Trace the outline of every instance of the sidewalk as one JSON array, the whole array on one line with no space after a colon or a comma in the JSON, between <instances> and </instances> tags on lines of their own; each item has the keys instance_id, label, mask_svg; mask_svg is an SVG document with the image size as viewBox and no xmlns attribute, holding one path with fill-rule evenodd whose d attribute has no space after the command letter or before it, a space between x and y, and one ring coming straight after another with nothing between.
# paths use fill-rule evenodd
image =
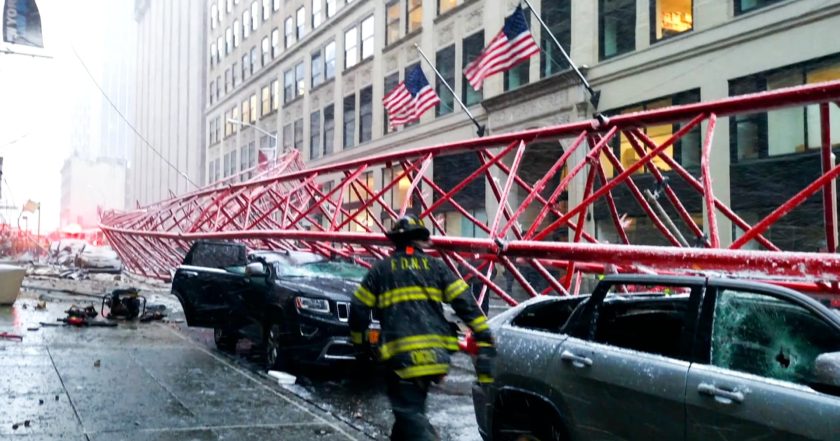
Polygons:
<instances>
[{"instance_id":1,"label":"sidewalk","mask_svg":"<svg viewBox=\"0 0 840 441\"><path fill-rule=\"evenodd\" d=\"M0 435L0 439L37 441L58 439L81 440L343 440L370 439L362 433L195 343L165 323L122 323L116 328L43 327L32 331L26 330L43 322L54 322L70 304L49 303L46 311L34 311L35 300L22 295L14 307L0 307L0 331L23 335L23 342L0 340Z\"/></svg>"}]
</instances>

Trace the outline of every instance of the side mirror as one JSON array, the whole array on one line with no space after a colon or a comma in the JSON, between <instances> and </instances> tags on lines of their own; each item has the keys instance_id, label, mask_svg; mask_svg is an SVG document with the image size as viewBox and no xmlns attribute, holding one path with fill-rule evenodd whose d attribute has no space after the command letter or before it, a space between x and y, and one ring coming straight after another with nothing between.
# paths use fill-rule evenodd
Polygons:
<instances>
[{"instance_id":1,"label":"side mirror","mask_svg":"<svg viewBox=\"0 0 840 441\"><path fill-rule=\"evenodd\" d=\"M840 390L840 352L834 352L821 354L815 359L814 366L814 371L815 381L821 385L829 386L833 389Z\"/></svg>"},{"instance_id":2,"label":"side mirror","mask_svg":"<svg viewBox=\"0 0 840 441\"><path fill-rule=\"evenodd\" d=\"M253 262L246 265L245 270L245 274L249 276L266 276L267 274L266 266L261 262Z\"/></svg>"}]
</instances>

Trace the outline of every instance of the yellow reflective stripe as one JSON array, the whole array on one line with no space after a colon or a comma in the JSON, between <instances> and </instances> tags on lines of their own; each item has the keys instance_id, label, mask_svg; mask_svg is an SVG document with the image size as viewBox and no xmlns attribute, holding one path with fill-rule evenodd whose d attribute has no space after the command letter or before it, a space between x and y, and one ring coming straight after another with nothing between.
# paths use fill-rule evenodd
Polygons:
<instances>
[{"instance_id":1,"label":"yellow reflective stripe","mask_svg":"<svg viewBox=\"0 0 840 441\"><path fill-rule=\"evenodd\" d=\"M477 379L479 383L487 384L488 383L493 383L494 381L492 376L484 374L480 374Z\"/></svg>"},{"instance_id":2,"label":"yellow reflective stripe","mask_svg":"<svg viewBox=\"0 0 840 441\"><path fill-rule=\"evenodd\" d=\"M473 331L479 333L477 332L482 332L487 330L489 329L489 325L487 323L483 323L481 324L471 328L473 329Z\"/></svg>"},{"instance_id":3,"label":"yellow reflective stripe","mask_svg":"<svg viewBox=\"0 0 840 441\"><path fill-rule=\"evenodd\" d=\"M409 301L421 301L425 300L442 301L442 294L440 289L430 287L414 286L409 286L390 290L385 292L379 296L378 303L379 308L385 308L397 303Z\"/></svg>"},{"instance_id":4,"label":"yellow reflective stripe","mask_svg":"<svg viewBox=\"0 0 840 441\"><path fill-rule=\"evenodd\" d=\"M373 307L376 303L376 297L367 289L360 285L355 292L355 297L364 304L369 307Z\"/></svg>"},{"instance_id":5,"label":"yellow reflective stripe","mask_svg":"<svg viewBox=\"0 0 840 441\"><path fill-rule=\"evenodd\" d=\"M453 282L446 288L445 293L446 301L450 302L467 290L468 286L462 279L459 279Z\"/></svg>"},{"instance_id":6,"label":"yellow reflective stripe","mask_svg":"<svg viewBox=\"0 0 840 441\"><path fill-rule=\"evenodd\" d=\"M454 351L458 351L458 342L456 337L445 335L428 334L406 337L385 343L380 348L381 359L386 360L397 354L414 350L436 348L440 348Z\"/></svg>"},{"instance_id":7,"label":"yellow reflective stripe","mask_svg":"<svg viewBox=\"0 0 840 441\"><path fill-rule=\"evenodd\" d=\"M487 319L485 315L480 315L468 323L468 326L474 330L478 330L476 328L482 325L483 325L487 327L486 323Z\"/></svg>"},{"instance_id":8,"label":"yellow reflective stripe","mask_svg":"<svg viewBox=\"0 0 840 441\"><path fill-rule=\"evenodd\" d=\"M363 336L361 332L352 332L350 333L351 341L354 344L362 344L363 342Z\"/></svg>"},{"instance_id":9,"label":"yellow reflective stripe","mask_svg":"<svg viewBox=\"0 0 840 441\"><path fill-rule=\"evenodd\" d=\"M395 373L401 378L411 378L423 376L438 375L442 375L448 373L449 365L447 364L432 364L426 365L412 366L396 370Z\"/></svg>"},{"instance_id":10,"label":"yellow reflective stripe","mask_svg":"<svg viewBox=\"0 0 840 441\"><path fill-rule=\"evenodd\" d=\"M477 345L478 347L491 348L495 346L491 343L483 342L478 342Z\"/></svg>"}]
</instances>

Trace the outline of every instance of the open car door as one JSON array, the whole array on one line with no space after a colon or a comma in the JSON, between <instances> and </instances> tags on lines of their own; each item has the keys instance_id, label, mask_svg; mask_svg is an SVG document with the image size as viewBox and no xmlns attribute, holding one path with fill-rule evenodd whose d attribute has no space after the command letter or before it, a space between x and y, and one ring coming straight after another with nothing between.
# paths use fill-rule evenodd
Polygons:
<instances>
[{"instance_id":1,"label":"open car door","mask_svg":"<svg viewBox=\"0 0 840 441\"><path fill-rule=\"evenodd\" d=\"M240 294L248 288L248 283L244 270L247 263L245 245L228 242L214 242L200 241L193 244L182 265L178 267L173 278L172 291L178 298L184 310L188 326L214 328L229 324L244 312Z\"/></svg>"}]
</instances>

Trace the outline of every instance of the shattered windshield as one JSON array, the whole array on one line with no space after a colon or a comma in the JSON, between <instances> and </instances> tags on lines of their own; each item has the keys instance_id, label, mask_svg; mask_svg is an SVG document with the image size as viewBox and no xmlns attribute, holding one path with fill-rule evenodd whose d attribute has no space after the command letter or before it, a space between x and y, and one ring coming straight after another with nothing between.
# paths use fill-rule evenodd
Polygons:
<instances>
[{"instance_id":1,"label":"shattered windshield","mask_svg":"<svg viewBox=\"0 0 840 441\"><path fill-rule=\"evenodd\" d=\"M718 294L714 313L711 352L711 363L716 366L770 378L806 385L813 384L813 361L821 354L840 350L840 336L837 331L813 313L798 305L763 294L725 290Z\"/></svg>"},{"instance_id":2,"label":"shattered windshield","mask_svg":"<svg viewBox=\"0 0 840 441\"><path fill-rule=\"evenodd\" d=\"M361 266L345 262L327 261L322 261L297 265L289 265L275 264L279 277L304 277L340 279L361 282L368 270Z\"/></svg>"}]
</instances>

